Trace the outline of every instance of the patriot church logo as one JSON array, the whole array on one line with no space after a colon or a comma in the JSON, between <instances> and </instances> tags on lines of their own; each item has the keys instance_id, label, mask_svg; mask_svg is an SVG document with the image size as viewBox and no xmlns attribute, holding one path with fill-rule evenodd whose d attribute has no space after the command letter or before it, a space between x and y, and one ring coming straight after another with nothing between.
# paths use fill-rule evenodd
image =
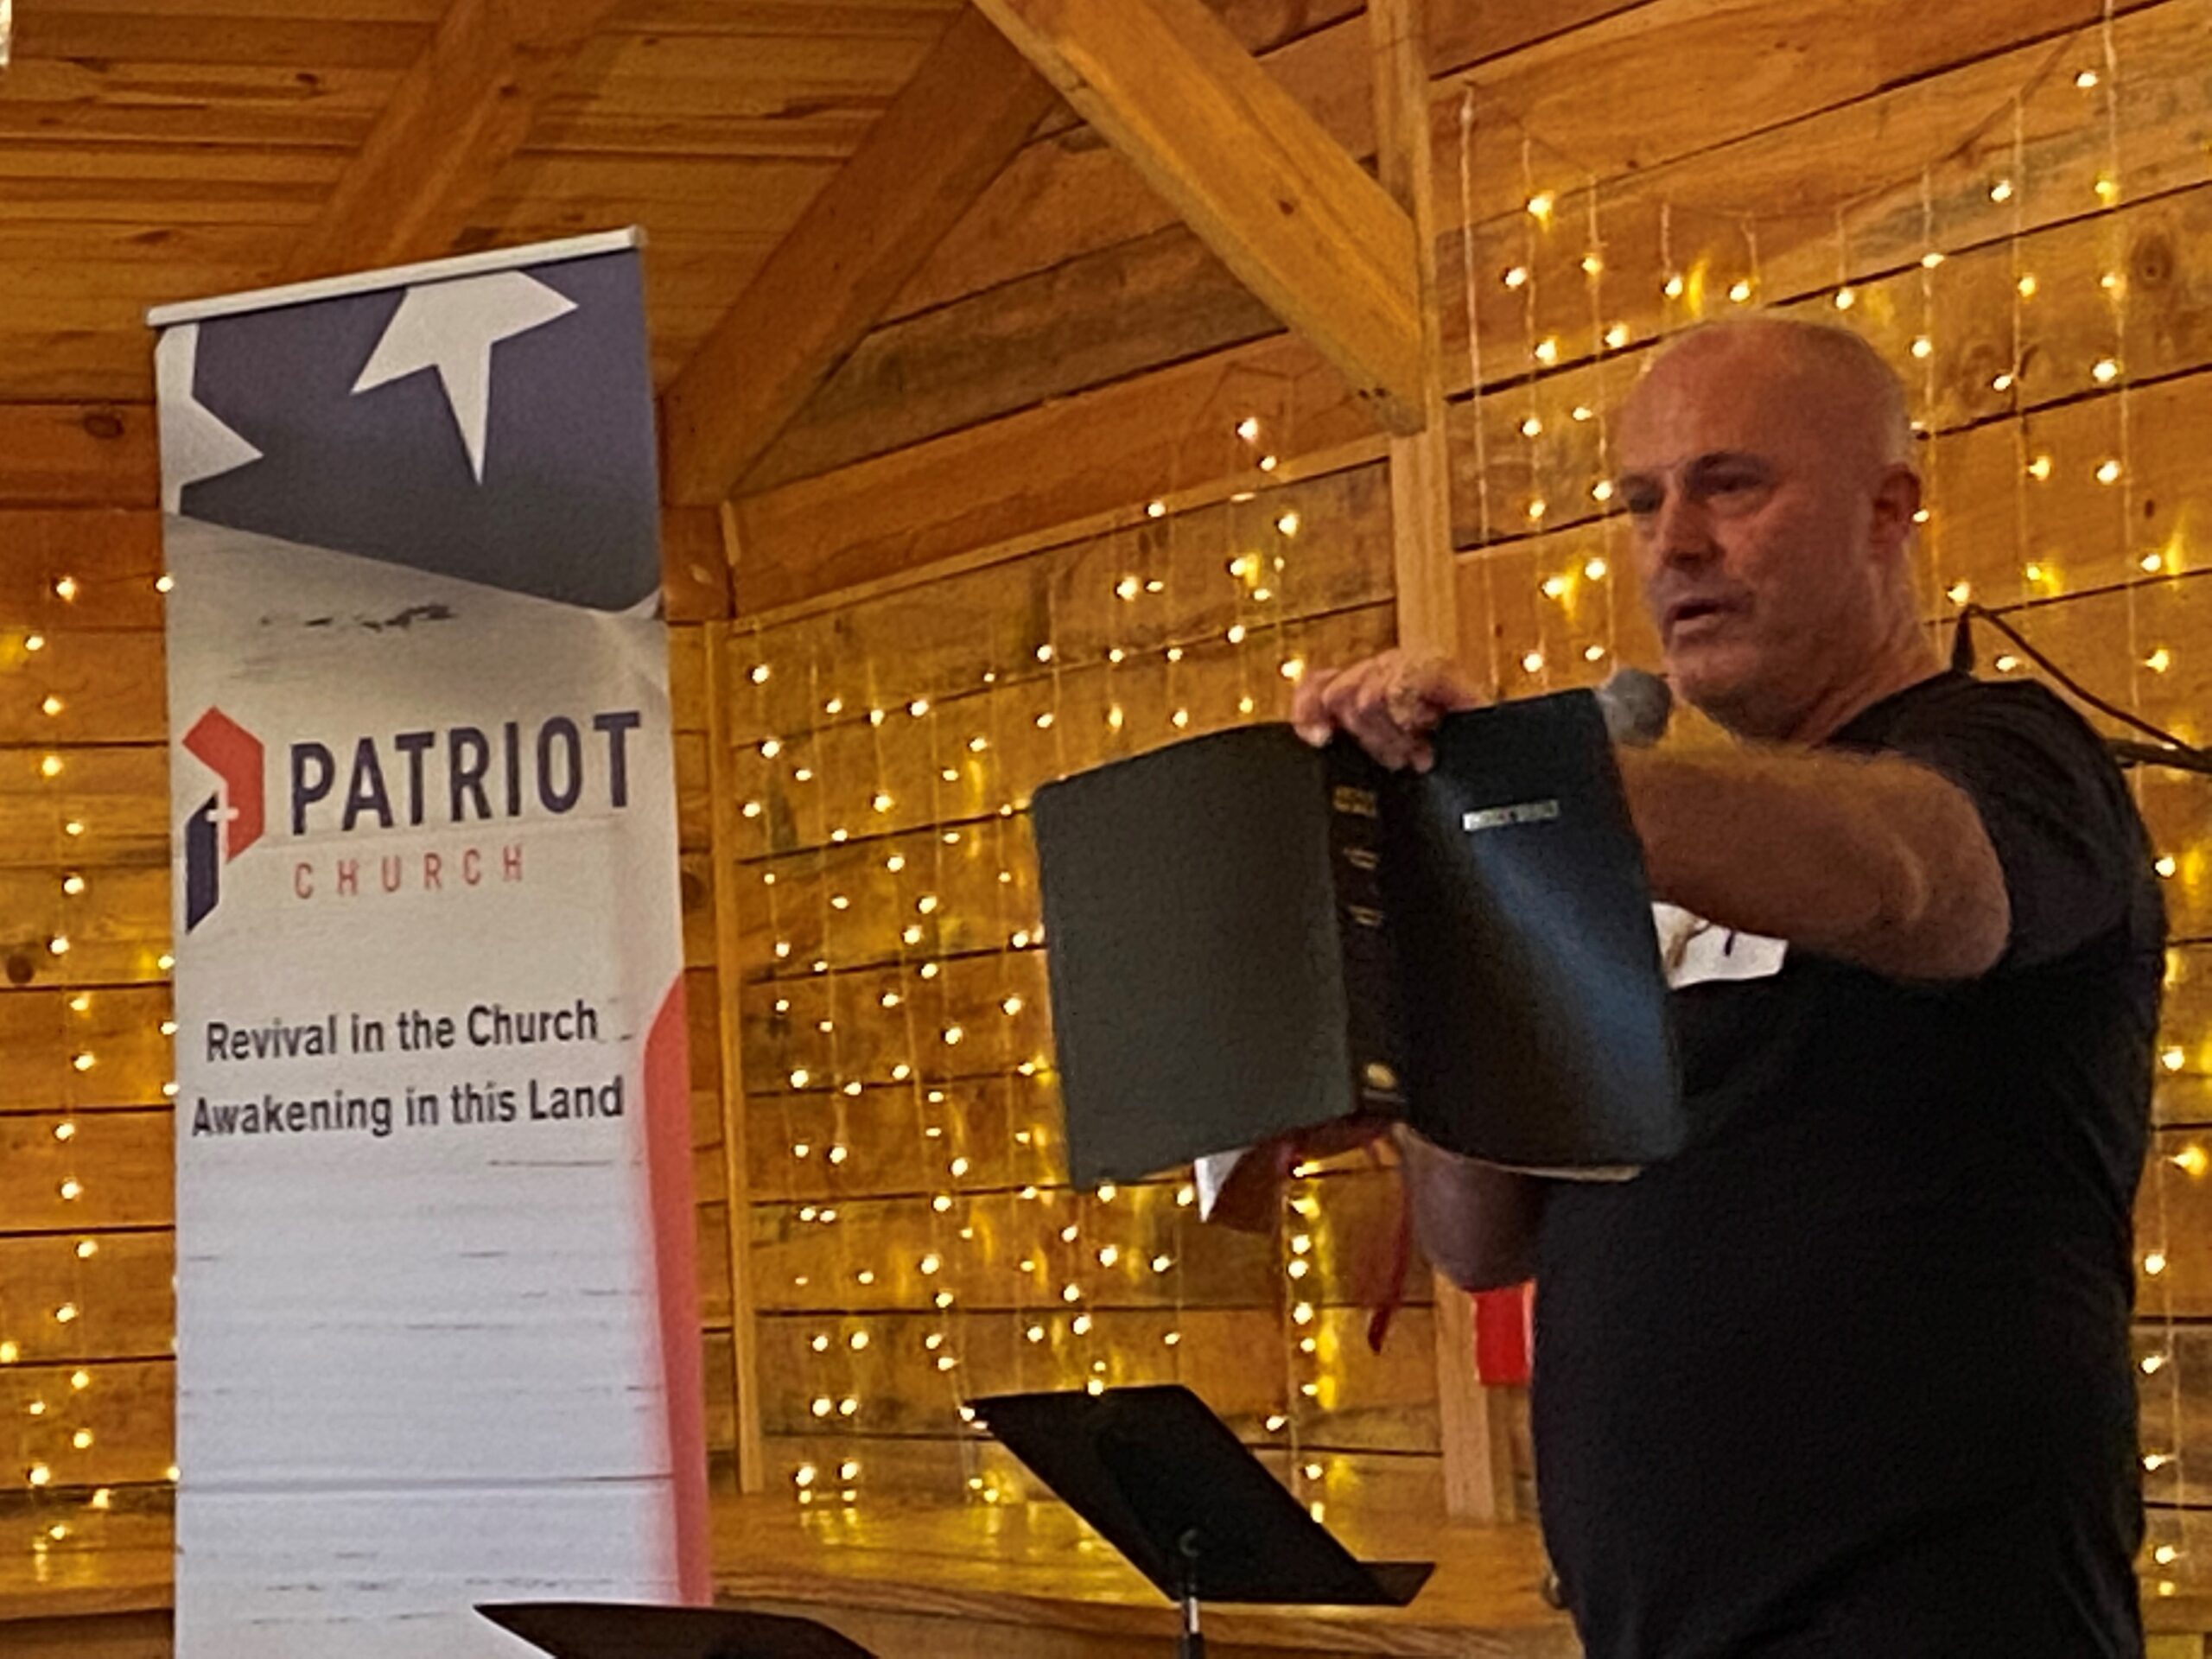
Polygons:
<instances>
[{"instance_id":1,"label":"patriot church logo","mask_svg":"<svg viewBox=\"0 0 2212 1659\"><path fill-rule=\"evenodd\" d=\"M261 839L265 825L264 747L257 738L218 709L207 710L183 738L183 747L218 778L219 790L189 817L183 829L187 932L195 930L219 903L221 869Z\"/></svg>"}]
</instances>

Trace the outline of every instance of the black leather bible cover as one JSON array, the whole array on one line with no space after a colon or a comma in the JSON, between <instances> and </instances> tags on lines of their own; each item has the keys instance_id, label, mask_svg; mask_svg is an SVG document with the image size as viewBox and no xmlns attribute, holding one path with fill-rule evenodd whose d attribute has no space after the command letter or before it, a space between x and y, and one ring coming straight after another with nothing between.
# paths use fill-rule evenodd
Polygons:
<instances>
[{"instance_id":1,"label":"black leather bible cover","mask_svg":"<svg viewBox=\"0 0 2212 1659\"><path fill-rule=\"evenodd\" d=\"M1042 786L1034 796L1052 1003L1073 1179L1130 1179L1363 1111L1402 1116L1439 1145L1497 1164L1567 1173L1637 1167L1679 1152L1688 1137L1647 882L1597 700L1575 691L1452 715L1435 734L1436 766L1427 775L1383 771L1344 738L1317 752L1281 725L1238 727Z\"/></svg>"}]
</instances>

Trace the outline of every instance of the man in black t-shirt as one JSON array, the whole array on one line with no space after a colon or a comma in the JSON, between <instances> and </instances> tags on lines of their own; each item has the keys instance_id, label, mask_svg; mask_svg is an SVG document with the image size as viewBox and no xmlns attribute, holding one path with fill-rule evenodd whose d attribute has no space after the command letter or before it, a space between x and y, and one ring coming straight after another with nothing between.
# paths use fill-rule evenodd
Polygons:
<instances>
[{"instance_id":1,"label":"man in black t-shirt","mask_svg":"<svg viewBox=\"0 0 2212 1659\"><path fill-rule=\"evenodd\" d=\"M1841 331L1767 320L1695 331L1660 357L1623 411L1620 490L1675 690L1745 741L1715 754L1622 753L1620 770L1655 891L1697 1143L1681 1156L1621 1184L1535 1183L1401 1138L1417 1224L1430 1257L1470 1287L1537 1279L1534 1409L1540 1510L1561 1583L1592 1659L2100 1659L2142 1652L2133 1563L2142 1530L2128 1322L2133 1287L2131 1205L2145 1154L2164 925L2142 825L2096 734L2048 691L1940 671L1918 620L1909 553L1919 495L1902 387L1871 348ZM1344 728L1387 764L1427 765L1426 732L1472 698L1447 666L1390 655L1307 682L1294 716L1314 741Z\"/></svg>"}]
</instances>

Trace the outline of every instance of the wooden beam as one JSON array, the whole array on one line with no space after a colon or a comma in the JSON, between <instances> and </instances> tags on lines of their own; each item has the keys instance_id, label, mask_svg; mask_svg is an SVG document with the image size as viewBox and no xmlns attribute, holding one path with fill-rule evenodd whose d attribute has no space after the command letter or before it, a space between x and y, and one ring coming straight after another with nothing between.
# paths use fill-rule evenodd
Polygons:
<instances>
[{"instance_id":1,"label":"wooden beam","mask_svg":"<svg viewBox=\"0 0 2212 1659\"><path fill-rule=\"evenodd\" d=\"M568 60L620 0L452 0L430 43L406 73L316 219L298 238L281 275L287 281L437 257L450 251L508 159L522 146L541 100Z\"/></svg>"},{"instance_id":2,"label":"wooden beam","mask_svg":"<svg viewBox=\"0 0 2212 1659\"><path fill-rule=\"evenodd\" d=\"M1412 220L1319 124L1251 58L1203 0L977 0L978 6L1264 302L1330 359L1390 431L1415 432L1422 424L1422 338L1415 237Z\"/></svg>"},{"instance_id":3,"label":"wooden beam","mask_svg":"<svg viewBox=\"0 0 2212 1659\"><path fill-rule=\"evenodd\" d=\"M728 671L729 623L718 620L705 624L705 687L714 849L719 877L714 883L715 913L715 988L733 987L718 1007L721 1103L732 1338L731 1383L734 1404L734 1448L740 1491L750 1493L762 1491L766 1482L758 1359L759 1342L750 1257L753 1195L748 1161L747 1106L735 988L743 953L734 850L740 842L739 786L731 772Z\"/></svg>"},{"instance_id":4,"label":"wooden beam","mask_svg":"<svg viewBox=\"0 0 2212 1659\"><path fill-rule=\"evenodd\" d=\"M1412 266L1418 351L1411 392L1420 420L1410 430L1397 432L1391 447L1395 551L1402 647L1453 657L1458 645L1451 516L1450 463L1434 260L1422 257ZM1370 0L1368 17L1374 77L1379 170L1382 187L1401 207L1417 247L1434 246L1434 188L1421 0Z\"/></svg>"},{"instance_id":5,"label":"wooden beam","mask_svg":"<svg viewBox=\"0 0 2212 1659\"><path fill-rule=\"evenodd\" d=\"M807 400L866 334L884 308L1007 163L1055 102L1052 92L983 16L969 9L959 14L926 60L671 385L663 401L670 499L693 505L726 498Z\"/></svg>"},{"instance_id":6,"label":"wooden beam","mask_svg":"<svg viewBox=\"0 0 2212 1659\"><path fill-rule=\"evenodd\" d=\"M1457 575L1452 537L1451 468L1434 261L1422 257L1415 268L1421 346L1417 396L1423 421L1420 430L1390 439L1394 573L1401 648L1456 658L1459 647ZM1451 1516L1493 1522L1513 1517L1516 1506L1503 1402L1482 1384L1475 1366L1472 1300L1440 1274L1435 1279L1434 1357L1446 1508ZM1370 0L1368 16L1381 183L1408 214L1418 248L1434 246L1433 178L1422 0Z\"/></svg>"}]
</instances>

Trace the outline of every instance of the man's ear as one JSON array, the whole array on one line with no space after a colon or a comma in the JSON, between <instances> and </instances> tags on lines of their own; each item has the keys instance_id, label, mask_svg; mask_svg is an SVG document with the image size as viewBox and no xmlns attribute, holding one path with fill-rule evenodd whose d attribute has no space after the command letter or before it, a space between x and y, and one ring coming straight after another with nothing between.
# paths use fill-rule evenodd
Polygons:
<instances>
[{"instance_id":1,"label":"man's ear","mask_svg":"<svg viewBox=\"0 0 2212 1659\"><path fill-rule=\"evenodd\" d=\"M1923 486L1919 474L1909 465L1896 463L1886 468L1874 492L1872 531L1873 546L1886 558L1903 558L1923 502Z\"/></svg>"}]
</instances>

